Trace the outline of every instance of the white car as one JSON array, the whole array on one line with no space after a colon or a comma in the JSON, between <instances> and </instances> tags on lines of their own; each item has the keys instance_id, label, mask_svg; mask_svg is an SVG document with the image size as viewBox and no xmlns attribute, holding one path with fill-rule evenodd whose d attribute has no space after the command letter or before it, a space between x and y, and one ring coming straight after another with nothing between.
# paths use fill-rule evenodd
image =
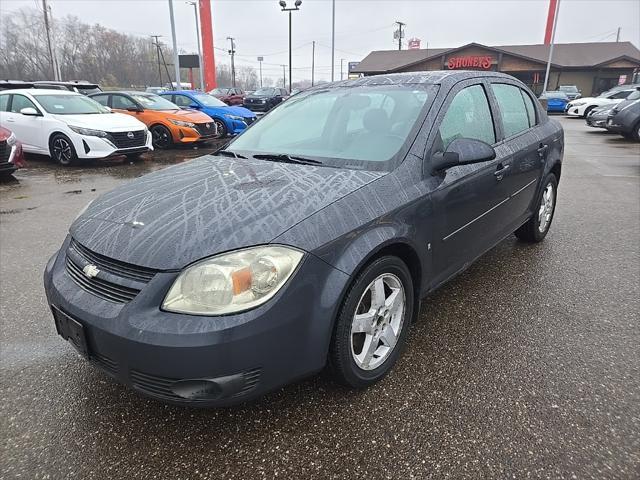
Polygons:
<instances>
[{"instance_id":1,"label":"white car","mask_svg":"<svg viewBox=\"0 0 640 480\"><path fill-rule=\"evenodd\" d=\"M567 104L565 111L566 115L572 116L576 116L585 118L594 108L609 105L614 105L622 101L636 89L636 86L630 85L626 88L616 88L602 93L597 97L587 97L575 99Z\"/></svg>"},{"instance_id":2,"label":"white car","mask_svg":"<svg viewBox=\"0 0 640 480\"><path fill-rule=\"evenodd\" d=\"M26 152L49 155L62 165L69 165L78 159L100 159L112 156L125 155L132 158L152 149L152 137L147 128L142 122L128 115L113 112L92 99L81 94L68 91L49 89L19 89L0 92L0 124L13 131Z\"/></svg>"}]
</instances>

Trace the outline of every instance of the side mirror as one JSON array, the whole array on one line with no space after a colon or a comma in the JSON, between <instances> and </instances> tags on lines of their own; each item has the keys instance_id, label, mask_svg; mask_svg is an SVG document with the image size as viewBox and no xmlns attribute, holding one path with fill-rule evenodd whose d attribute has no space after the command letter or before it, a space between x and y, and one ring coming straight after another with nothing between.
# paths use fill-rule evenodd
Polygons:
<instances>
[{"instance_id":1,"label":"side mirror","mask_svg":"<svg viewBox=\"0 0 640 480\"><path fill-rule=\"evenodd\" d=\"M480 140L467 138L457 138L451 142L445 152L437 152L432 157L432 173L443 171L454 166L478 163L494 159L496 155L495 151L492 146Z\"/></svg>"},{"instance_id":2,"label":"side mirror","mask_svg":"<svg viewBox=\"0 0 640 480\"><path fill-rule=\"evenodd\" d=\"M37 110L35 108L31 107L24 107L26 108L22 108L20 111L21 114L27 116L39 116L39 114Z\"/></svg>"},{"instance_id":3,"label":"side mirror","mask_svg":"<svg viewBox=\"0 0 640 480\"><path fill-rule=\"evenodd\" d=\"M104 106L105 110L110 113L112 112L112 109L110 107L106 106Z\"/></svg>"},{"instance_id":4,"label":"side mirror","mask_svg":"<svg viewBox=\"0 0 640 480\"><path fill-rule=\"evenodd\" d=\"M132 112L142 112L143 110L142 108L136 107L129 107L125 110Z\"/></svg>"},{"instance_id":5,"label":"side mirror","mask_svg":"<svg viewBox=\"0 0 640 480\"><path fill-rule=\"evenodd\" d=\"M189 106L189 108L198 110L202 107L196 103L191 103Z\"/></svg>"}]
</instances>

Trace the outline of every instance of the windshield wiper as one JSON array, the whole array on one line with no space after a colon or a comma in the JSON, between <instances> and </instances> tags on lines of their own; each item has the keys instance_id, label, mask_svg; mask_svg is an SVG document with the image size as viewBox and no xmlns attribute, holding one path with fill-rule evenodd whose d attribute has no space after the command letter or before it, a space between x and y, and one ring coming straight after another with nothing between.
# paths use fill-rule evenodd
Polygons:
<instances>
[{"instance_id":1,"label":"windshield wiper","mask_svg":"<svg viewBox=\"0 0 640 480\"><path fill-rule=\"evenodd\" d=\"M248 158L244 156L236 153L230 150L220 150L214 153L217 155L227 156L235 158L245 159Z\"/></svg>"},{"instance_id":2,"label":"windshield wiper","mask_svg":"<svg viewBox=\"0 0 640 480\"><path fill-rule=\"evenodd\" d=\"M298 156L286 154L254 154L252 158L270 161L276 161L286 163L298 164L313 165L322 165L322 162L314 159Z\"/></svg>"}]
</instances>

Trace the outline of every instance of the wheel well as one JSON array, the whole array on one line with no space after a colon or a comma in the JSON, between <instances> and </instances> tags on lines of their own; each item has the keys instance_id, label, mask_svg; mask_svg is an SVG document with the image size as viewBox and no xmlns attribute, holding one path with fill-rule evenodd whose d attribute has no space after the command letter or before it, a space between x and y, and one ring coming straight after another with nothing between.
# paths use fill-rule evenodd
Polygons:
<instances>
[{"instance_id":1,"label":"wheel well","mask_svg":"<svg viewBox=\"0 0 640 480\"><path fill-rule=\"evenodd\" d=\"M561 164L560 162L556 162L550 170L550 173L553 173L558 181L560 180L561 172Z\"/></svg>"}]
</instances>

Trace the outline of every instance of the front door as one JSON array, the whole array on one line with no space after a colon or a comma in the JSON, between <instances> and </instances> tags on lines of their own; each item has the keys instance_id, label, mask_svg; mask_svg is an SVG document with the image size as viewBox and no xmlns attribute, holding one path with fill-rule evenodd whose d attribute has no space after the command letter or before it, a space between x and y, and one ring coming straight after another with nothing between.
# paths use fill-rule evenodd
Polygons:
<instances>
[{"instance_id":1,"label":"front door","mask_svg":"<svg viewBox=\"0 0 640 480\"><path fill-rule=\"evenodd\" d=\"M7 106L7 111L2 113L1 121L4 126L13 132L18 140L21 141L26 151L37 153L48 153L48 148L43 132L41 111L29 98L24 95L18 94L11 94ZM41 114L37 116L25 115L19 112L25 108L32 108Z\"/></svg>"},{"instance_id":2,"label":"front door","mask_svg":"<svg viewBox=\"0 0 640 480\"><path fill-rule=\"evenodd\" d=\"M432 194L435 211L435 226L433 251L434 285L442 282L462 269L496 242L504 222L503 201L499 186L505 171L509 168L508 159L498 157L493 160L470 165L452 167L445 171L433 174L437 185ZM481 140L493 146L496 142L496 130L487 93L488 86L480 81L469 81L458 85L449 95L443 109L446 111L436 133L432 153L445 150L455 138L469 138Z\"/></svg>"}]
</instances>

